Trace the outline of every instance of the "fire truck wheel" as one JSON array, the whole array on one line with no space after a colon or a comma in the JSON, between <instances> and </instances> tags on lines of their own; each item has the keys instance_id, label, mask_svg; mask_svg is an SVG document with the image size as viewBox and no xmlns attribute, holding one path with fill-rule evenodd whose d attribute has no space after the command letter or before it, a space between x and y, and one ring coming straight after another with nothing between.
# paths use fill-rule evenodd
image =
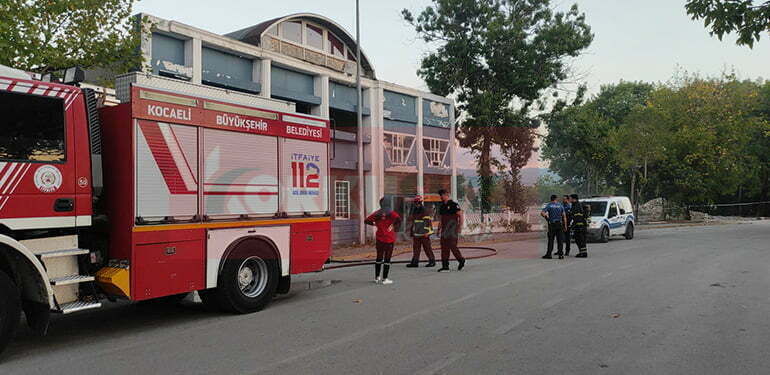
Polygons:
<instances>
[{"instance_id":1,"label":"fire truck wheel","mask_svg":"<svg viewBox=\"0 0 770 375\"><path fill-rule=\"evenodd\" d=\"M254 242L247 242L237 247L228 257L218 280L218 287L210 292L216 297L217 305L224 311L241 314L259 311L269 304L276 292L280 276L280 270L279 263L272 251Z\"/></svg>"},{"instance_id":2,"label":"fire truck wheel","mask_svg":"<svg viewBox=\"0 0 770 375\"><path fill-rule=\"evenodd\" d=\"M19 291L12 279L5 273L0 270L0 353L4 350L15 334L19 324L21 315L21 303Z\"/></svg>"}]
</instances>

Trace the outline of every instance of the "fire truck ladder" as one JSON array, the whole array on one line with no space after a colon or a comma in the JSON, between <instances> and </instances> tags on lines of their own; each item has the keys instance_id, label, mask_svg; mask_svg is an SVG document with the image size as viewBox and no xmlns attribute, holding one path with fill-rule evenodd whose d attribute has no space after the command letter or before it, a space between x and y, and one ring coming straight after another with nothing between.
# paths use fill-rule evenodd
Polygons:
<instances>
[{"instance_id":1,"label":"fire truck ladder","mask_svg":"<svg viewBox=\"0 0 770 375\"><path fill-rule=\"evenodd\" d=\"M45 267L53 289L55 306L52 311L58 313L67 314L102 307L98 299L94 282L94 276L80 274L78 258L91 252L86 249L75 248L71 249L52 250L36 253Z\"/></svg>"}]
</instances>

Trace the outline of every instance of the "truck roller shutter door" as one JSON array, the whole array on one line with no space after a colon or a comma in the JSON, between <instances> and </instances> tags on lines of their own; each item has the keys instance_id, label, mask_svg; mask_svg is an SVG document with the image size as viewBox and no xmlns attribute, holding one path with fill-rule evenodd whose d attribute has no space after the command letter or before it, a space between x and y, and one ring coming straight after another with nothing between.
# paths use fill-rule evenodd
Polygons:
<instances>
[{"instance_id":1,"label":"truck roller shutter door","mask_svg":"<svg viewBox=\"0 0 770 375\"><path fill-rule=\"evenodd\" d=\"M147 221L161 220L168 216L183 220L189 220L198 214L198 200L197 131L195 127L140 120L136 129L136 166L137 216Z\"/></svg>"},{"instance_id":2,"label":"truck roller shutter door","mask_svg":"<svg viewBox=\"0 0 770 375\"><path fill-rule=\"evenodd\" d=\"M274 215L278 210L278 142L276 137L212 129L204 129L204 194L205 214L211 217L228 217L244 215L255 216Z\"/></svg>"}]
</instances>

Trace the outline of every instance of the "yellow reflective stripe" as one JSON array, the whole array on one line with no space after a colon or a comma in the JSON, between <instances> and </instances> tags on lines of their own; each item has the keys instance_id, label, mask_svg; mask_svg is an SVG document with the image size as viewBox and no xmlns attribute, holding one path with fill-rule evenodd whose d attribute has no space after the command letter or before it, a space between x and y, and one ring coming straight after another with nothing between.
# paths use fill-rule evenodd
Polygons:
<instances>
[{"instance_id":1,"label":"yellow reflective stripe","mask_svg":"<svg viewBox=\"0 0 770 375\"><path fill-rule=\"evenodd\" d=\"M247 227L256 226L268 226L307 223L320 222L326 222L330 221L330 217L321 217L317 218L276 219L259 220L251 221L239 221L235 222L231 221L223 222L199 223L181 224L166 224L135 226L132 232L147 232L173 230L192 229L206 229L229 228Z\"/></svg>"}]
</instances>

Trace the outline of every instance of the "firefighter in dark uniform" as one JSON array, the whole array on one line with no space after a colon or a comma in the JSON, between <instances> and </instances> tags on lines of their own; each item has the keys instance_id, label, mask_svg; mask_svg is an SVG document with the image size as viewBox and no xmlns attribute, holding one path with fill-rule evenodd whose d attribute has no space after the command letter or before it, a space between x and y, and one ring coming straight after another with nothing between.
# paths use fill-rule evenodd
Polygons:
<instances>
[{"instance_id":1,"label":"firefighter in dark uniform","mask_svg":"<svg viewBox=\"0 0 770 375\"><path fill-rule=\"evenodd\" d=\"M411 262L406 266L410 268L418 267L421 250L425 252L429 261L426 267L433 267L436 265L435 256L432 249L430 237L433 233L432 216L430 210L422 203L422 197L418 195L414 199L414 206L409 217L409 223L408 230L413 239L413 256Z\"/></svg>"},{"instance_id":2,"label":"firefighter in dark uniform","mask_svg":"<svg viewBox=\"0 0 770 375\"><path fill-rule=\"evenodd\" d=\"M564 255L568 257L571 249L570 227L569 224L571 221L571 207L572 207L570 195L564 195L563 197L562 204L564 207L566 217L566 221L568 224L568 226L564 233L564 246L565 248Z\"/></svg>"},{"instance_id":3,"label":"firefighter in dark uniform","mask_svg":"<svg viewBox=\"0 0 770 375\"><path fill-rule=\"evenodd\" d=\"M571 226L573 230L573 235L577 246L580 252L575 257L583 258L587 258L587 248L586 244L589 213L583 205L579 202L579 198L577 194L571 194Z\"/></svg>"},{"instance_id":4,"label":"firefighter in dark uniform","mask_svg":"<svg viewBox=\"0 0 770 375\"><path fill-rule=\"evenodd\" d=\"M463 269L465 263L465 259L462 255L457 245L463 224L463 213L458 204L450 199L447 190L438 190L442 203L438 211L441 217L439 229L439 233L441 244L441 256L442 266L437 272L449 272L449 256L450 250L458 262L458 271Z\"/></svg>"}]
</instances>

